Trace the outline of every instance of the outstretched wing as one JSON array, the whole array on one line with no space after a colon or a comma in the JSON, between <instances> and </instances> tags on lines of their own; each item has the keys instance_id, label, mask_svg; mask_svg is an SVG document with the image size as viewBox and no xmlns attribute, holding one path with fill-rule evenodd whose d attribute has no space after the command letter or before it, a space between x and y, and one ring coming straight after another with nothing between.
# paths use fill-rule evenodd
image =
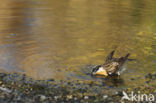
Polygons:
<instances>
[{"instance_id":1,"label":"outstretched wing","mask_svg":"<svg viewBox=\"0 0 156 103\"><path fill-rule=\"evenodd\" d=\"M108 61L112 60L115 50L113 50L107 57L105 62L110 62Z\"/></svg>"},{"instance_id":2,"label":"outstretched wing","mask_svg":"<svg viewBox=\"0 0 156 103\"><path fill-rule=\"evenodd\" d=\"M129 53L127 54L123 57L121 57L117 59L116 59L119 64L118 63L118 67L115 72L117 72L121 67L122 69L122 67L126 61L127 61L129 56L131 55Z\"/></svg>"},{"instance_id":3,"label":"outstretched wing","mask_svg":"<svg viewBox=\"0 0 156 103\"><path fill-rule=\"evenodd\" d=\"M119 60L117 61L122 63L123 61L123 63L127 60L128 60L129 55L130 57L130 53L127 53L129 54L125 54L127 55L118 59Z\"/></svg>"}]
</instances>

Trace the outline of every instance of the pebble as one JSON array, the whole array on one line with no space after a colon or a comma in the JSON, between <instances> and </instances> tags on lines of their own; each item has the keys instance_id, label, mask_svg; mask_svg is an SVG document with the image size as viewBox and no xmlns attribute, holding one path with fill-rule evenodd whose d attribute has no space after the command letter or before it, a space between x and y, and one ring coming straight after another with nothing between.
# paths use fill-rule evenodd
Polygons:
<instances>
[{"instance_id":1,"label":"pebble","mask_svg":"<svg viewBox=\"0 0 156 103\"><path fill-rule=\"evenodd\" d=\"M56 101L59 97L58 96L54 96L54 98Z\"/></svg>"},{"instance_id":2,"label":"pebble","mask_svg":"<svg viewBox=\"0 0 156 103\"><path fill-rule=\"evenodd\" d=\"M120 93L118 92L117 90L115 93L116 95Z\"/></svg>"},{"instance_id":3,"label":"pebble","mask_svg":"<svg viewBox=\"0 0 156 103\"><path fill-rule=\"evenodd\" d=\"M74 100L77 100L79 98L74 97Z\"/></svg>"},{"instance_id":4,"label":"pebble","mask_svg":"<svg viewBox=\"0 0 156 103\"><path fill-rule=\"evenodd\" d=\"M74 97L71 95L67 95L67 99L72 99Z\"/></svg>"},{"instance_id":5,"label":"pebble","mask_svg":"<svg viewBox=\"0 0 156 103\"><path fill-rule=\"evenodd\" d=\"M1 87L0 86L0 90L10 93L11 93L11 90L7 88Z\"/></svg>"},{"instance_id":6,"label":"pebble","mask_svg":"<svg viewBox=\"0 0 156 103\"><path fill-rule=\"evenodd\" d=\"M108 98L108 95L104 95L103 97L104 99Z\"/></svg>"},{"instance_id":7,"label":"pebble","mask_svg":"<svg viewBox=\"0 0 156 103\"><path fill-rule=\"evenodd\" d=\"M53 102L54 103L81 103L79 102L87 103L94 102L98 103L102 101L101 100L105 101L109 103L119 103L118 100L119 96L123 96L122 91L115 90L109 93L101 91L101 90L105 88L98 86L100 85L91 82L92 86L91 88L89 85L90 83L83 84L83 83L80 84L78 80L73 82L69 82L67 85L62 87L62 85L57 84L54 82L50 82L50 85L44 84L44 87L42 83L43 81L36 82L36 80L31 79L26 76L25 75L25 79L17 79L17 81L13 80L17 78L12 78L8 83L7 73L5 77L1 77L0 75L1 80L0 82L1 86L0 91L0 103L1 103L1 100L5 102L9 101L10 100L14 100L16 103L20 101L22 103L30 102L32 103L36 102L47 103ZM125 90L125 92L129 91L133 90L135 91L141 90L139 91L143 90L137 86L138 87L130 88L130 90L127 88L123 89ZM156 93L155 88L153 88L152 85L150 89L153 90L153 93ZM156 77L155 74L152 74L152 78ZM13 75L15 76L8 76L11 77L16 77L16 74ZM93 88L99 88L94 91ZM29 82L26 83L25 80ZM61 84L62 84L65 82L63 81ZM151 81L154 79L150 79ZM13 82L13 86L11 85ZM135 90L135 88L139 88L137 89ZM6 78L5 80L3 79ZM73 86L74 83L74 88ZM101 93L100 95L98 94ZM115 93L116 91L116 95ZM57 93L57 97L56 95Z\"/></svg>"},{"instance_id":8,"label":"pebble","mask_svg":"<svg viewBox=\"0 0 156 103\"><path fill-rule=\"evenodd\" d=\"M0 73L0 77L3 77L7 75L4 73Z\"/></svg>"},{"instance_id":9,"label":"pebble","mask_svg":"<svg viewBox=\"0 0 156 103\"><path fill-rule=\"evenodd\" d=\"M136 79L132 78L131 78L132 81Z\"/></svg>"},{"instance_id":10,"label":"pebble","mask_svg":"<svg viewBox=\"0 0 156 103\"><path fill-rule=\"evenodd\" d=\"M89 99L89 97L88 96L84 96L84 99Z\"/></svg>"},{"instance_id":11,"label":"pebble","mask_svg":"<svg viewBox=\"0 0 156 103\"><path fill-rule=\"evenodd\" d=\"M4 83L3 85L2 83L2 87L5 87Z\"/></svg>"},{"instance_id":12,"label":"pebble","mask_svg":"<svg viewBox=\"0 0 156 103\"><path fill-rule=\"evenodd\" d=\"M46 80L49 82L56 81L53 79L48 79L50 80Z\"/></svg>"},{"instance_id":13,"label":"pebble","mask_svg":"<svg viewBox=\"0 0 156 103\"><path fill-rule=\"evenodd\" d=\"M34 88L30 88L31 92L33 89Z\"/></svg>"},{"instance_id":14,"label":"pebble","mask_svg":"<svg viewBox=\"0 0 156 103\"><path fill-rule=\"evenodd\" d=\"M46 98L46 96L42 95L40 95L40 101L44 101Z\"/></svg>"}]
</instances>

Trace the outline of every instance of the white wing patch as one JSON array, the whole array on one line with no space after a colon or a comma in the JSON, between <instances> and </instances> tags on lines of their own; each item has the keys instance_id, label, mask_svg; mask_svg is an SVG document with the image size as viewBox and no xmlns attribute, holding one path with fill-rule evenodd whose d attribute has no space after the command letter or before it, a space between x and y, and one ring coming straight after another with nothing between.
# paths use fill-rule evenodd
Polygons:
<instances>
[{"instance_id":1,"label":"white wing patch","mask_svg":"<svg viewBox=\"0 0 156 103\"><path fill-rule=\"evenodd\" d=\"M114 67L115 66L118 66L120 64L117 62L113 62Z\"/></svg>"},{"instance_id":2,"label":"white wing patch","mask_svg":"<svg viewBox=\"0 0 156 103\"><path fill-rule=\"evenodd\" d=\"M101 72L106 70L102 67L100 67L97 71L97 72Z\"/></svg>"}]
</instances>

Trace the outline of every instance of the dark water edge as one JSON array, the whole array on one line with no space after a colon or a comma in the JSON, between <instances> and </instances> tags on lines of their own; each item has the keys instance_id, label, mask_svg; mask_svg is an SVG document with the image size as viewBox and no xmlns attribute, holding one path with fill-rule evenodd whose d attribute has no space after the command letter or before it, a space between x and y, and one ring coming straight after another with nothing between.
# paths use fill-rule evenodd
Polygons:
<instances>
[{"instance_id":1,"label":"dark water edge","mask_svg":"<svg viewBox=\"0 0 156 103\"><path fill-rule=\"evenodd\" d=\"M4 73L0 73L0 103L118 103L122 102L121 99L123 95L123 91L127 92L125 93L129 93L132 91L136 92L140 91L147 94L153 94L156 98L156 86L151 84L152 82L156 80L156 74L153 74L149 73L143 77L147 80L145 84L131 88L126 88L119 90L114 90L114 92L110 86L110 88L102 87L97 83L91 82L87 82L85 83L78 80L73 82L63 81L56 82L54 79L44 80L35 80L31 78L30 78L23 74L19 74L15 73L11 74ZM131 101L126 101L126 103L131 103Z\"/></svg>"}]
</instances>

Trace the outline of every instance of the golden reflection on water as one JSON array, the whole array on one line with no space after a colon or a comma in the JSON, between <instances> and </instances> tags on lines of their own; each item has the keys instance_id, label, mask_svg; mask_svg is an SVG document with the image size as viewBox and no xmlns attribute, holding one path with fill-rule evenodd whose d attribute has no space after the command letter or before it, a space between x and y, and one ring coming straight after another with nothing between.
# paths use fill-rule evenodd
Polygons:
<instances>
[{"instance_id":1,"label":"golden reflection on water","mask_svg":"<svg viewBox=\"0 0 156 103\"><path fill-rule=\"evenodd\" d=\"M117 48L115 56L122 56L129 52L130 52L132 58L136 58L139 62L139 64L134 63L136 62L129 63L127 72L122 77L129 77L130 74L132 78L133 77L143 75L149 72L155 72L156 63L151 61L156 61L156 39L155 29L156 25L154 21L156 16L154 11L156 10L155 1L153 0L149 1L147 0L141 1L129 0L125 1L121 0L106 1L106 0L101 1L89 0L68 0L70 1L63 0L59 1L53 0L38 1L32 0L24 0L20 1L16 0L11 1L9 0L5 0L0 5L0 67L1 71L25 73L30 76L37 79L41 79L54 78L59 80L66 79L67 77L75 79L81 75L85 76L83 79L89 78L82 72L85 65L92 64L101 64L104 62L105 58L110 51ZM86 72L91 70L85 69Z\"/></svg>"}]
</instances>

